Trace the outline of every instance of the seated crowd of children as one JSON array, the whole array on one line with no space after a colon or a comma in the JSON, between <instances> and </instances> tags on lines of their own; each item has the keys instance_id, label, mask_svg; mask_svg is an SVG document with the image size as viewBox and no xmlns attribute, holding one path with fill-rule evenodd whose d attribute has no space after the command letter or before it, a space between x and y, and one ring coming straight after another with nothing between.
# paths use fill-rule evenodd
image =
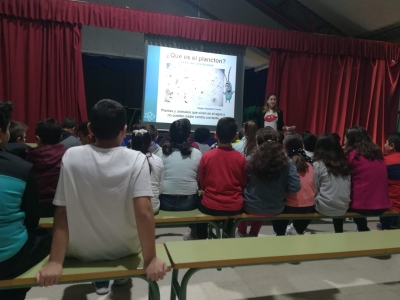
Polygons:
<instances>
[{"instance_id":1,"label":"seated crowd of children","mask_svg":"<svg viewBox=\"0 0 400 300\"><path fill-rule=\"evenodd\" d=\"M258 129L253 121L247 121L239 131L235 119L228 117L219 119L215 132L216 146L210 147L207 143L211 132L205 127L197 128L191 140L191 122L187 119L176 120L170 126L168 137L161 146L157 144L158 136L157 128L152 125L134 125L132 138L127 147L121 147L126 134L126 113L121 105L111 100L101 100L90 110L89 121L80 125L75 136L76 121L66 118L61 125L54 119L46 119L38 123L35 129L37 147L31 148L25 144L27 126L18 122L10 121L13 108L12 103L0 102L0 195L4 209L0 211L0 280L17 276L36 264L50 253L49 263L37 273L37 281L42 287L56 284L60 278L65 255L84 260L113 260L142 251L148 278L155 280L163 279L167 265L156 257L155 250L154 216L159 210L182 211L198 209L204 214L230 216L244 212L267 217L282 214L307 214L315 211L333 218L335 233L343 232L343 218L336 218L351 210L365 216L377 216L389 209L400 210L400 133L390 134L385 146L386 157L364 128L355 126L346 130L342 147L338 134L325 134L319 137L308 132L299 135L291 130L283 135L271 127ZM301 219L290 225L288 220L273 220L272 225L276 236L304 234L311 220ZM236 237L258 236L264 221L252 221L249 233L246 222L240 223ZM184 235L185 239L207 239L207 225L198 224ZM0 291L0 299L24 299L28 289ZM53 237L38 227L39 217L54 217ZM396 228L397 218L381 217L380 229ZM366 218L354 218L358 231L369 231ZM96 293L103 294L109 291L109 281L95 283ZM124 284L127 280L115 280L114 284ZM231 230L229 221L225 230ZM239 133L244 136L237 142Z\"/></svg>"}]
</instances>

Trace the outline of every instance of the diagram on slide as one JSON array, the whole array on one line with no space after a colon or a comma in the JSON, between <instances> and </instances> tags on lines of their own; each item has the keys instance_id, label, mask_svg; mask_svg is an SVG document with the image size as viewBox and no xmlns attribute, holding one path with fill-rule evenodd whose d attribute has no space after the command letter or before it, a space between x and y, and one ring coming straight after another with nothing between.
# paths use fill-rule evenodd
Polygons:
<instances>
[{"instance_id":1,"label":"diagram on slide","mask_svg":"<svg viewBox=\"0 0 400 300\"><path fill-rule=\"evenodd\" d=\"M166 63L165 82L165 102L175 104L186 104L206 106L223 106L224 104L225 79L224 70L222 69L206 67L198 67L177 63Z\"/></svg>"}]
</instances>

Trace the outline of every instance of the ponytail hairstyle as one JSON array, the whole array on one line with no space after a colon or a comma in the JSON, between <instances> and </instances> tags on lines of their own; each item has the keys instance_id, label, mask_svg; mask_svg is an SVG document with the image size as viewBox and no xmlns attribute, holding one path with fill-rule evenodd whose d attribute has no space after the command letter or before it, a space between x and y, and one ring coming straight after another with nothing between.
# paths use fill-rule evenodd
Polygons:
<instances>
[{"instance_id":1,"label":"ponytail hairstyle","mask_svg":"<svg viewBox=\"0 0 400 300\"><path fill-rule=\"evenodd\" d=\"M351 173L351 166L347 159L343 149L340 144L337 138L334 134L325 134L318 138L315 149L313 157L314 162L322 161L325 165L329 174L333 174L335 176L349 176Z\"/></svg>"},{"instance_id":2,"label":"ponytail hairstyle","mask_svg":"<svg viewBox=\"0 0 400 300\"><path fill-rule=\"evenodd\" d=\"M294 162L296 166L298 172L307 172L309 168L307 162L312 163L312 159L308 157L303 149L303 141L301 136L297 134L288 134L290 135L286 135L284 141L283 141L285 149L286 149L288 157L292 159Z\"/></svg>"},{"instance_id":3,"label":"ponytail hairstyle","mask_svg":"<svg viewBox=\"0 0 400 300\"><path fill-rule=\"evenodd\" d=\"M283 146L278 142L278 136L277 132L271 127L267 126L267 127L260 129L257 134L257 143L258 147L254 153L251 157L248 163L248 170L252 172L257 176L264 182L268 182L278 179L282 171L286 168L288 164L288 160L283 150Z\"/></svg>"},{"instance_id":4,"label":"ponytail hairstyle","mask_svg":"<svg viewBox=\"0 0 400 300\"><path fill-rule=\"evenodd\" d=\"M257 124L252 121L247 121L244 125L244 135L246 138L246 143L244 147L244 155L247 156L252 154L256 148L257 147L257 143L256 139L257 135Z\"/></svg>"},{"instance_id":5,"label":"ponytail hairstyle","mask_svg":"<svg viewBox=\"0 0 400 300\"><path fill-rule=\"evenodd\" d=\"M152 140L151 134L148 131L146 126L141 126L140 125L141 129L133 130L131 144L132 149L138 151L139 151L145 155L149 166L150 175L152 171L151 166L151 165L149 161L149 157L153 156L152 155L149 151L149 147Z\"/></svg>"},{"instance_id":6,"label":"ponytail hairstyle","mask_svg":"<svg viewBox=\"0 0 400 300\"><path fill-rule=\"evenodd\" d=\"M180 151L182 156L187 156L191 154L192 150L192 146L188 143L188 139L190 135L191 131L191 124L188 119L184 118L185 119L180 119L173 122L170 126L169 133L169 137L170 137L169 141L164 143L162 147L163 155L168 156L175 151Z\"/></svg>"},{"instance_id":7,"label":"ponytail hairstyle","mask_svg":"<svg viewBox=\"0 0 400 300\"><path fill-rule=\"evenodd\" d=\"M373 142L371 138L366 129L360 126L354 126L354 127L347 129L345 135L346 139L345 148L345 153L347 154L354 150L356 151L355 158L357 161L361 155L365 157L368 160L372 161L376 159L383 160L383 154L381 149L375 144Z\"/></svg>"},{"instance_id":8,"label":"ponytail hairstyle","mask_svg":"<svg viewBox=\"0 0 400 300\"><path fill-rule=\"evenodd\" d=\"M139 151L146 155L149 151L149 146L152 141L151 135L147 130L146 126L142 126L142 128L137 130L134 130L132 135L131 146L133 150Z\"/></svg>"}]
</instances>

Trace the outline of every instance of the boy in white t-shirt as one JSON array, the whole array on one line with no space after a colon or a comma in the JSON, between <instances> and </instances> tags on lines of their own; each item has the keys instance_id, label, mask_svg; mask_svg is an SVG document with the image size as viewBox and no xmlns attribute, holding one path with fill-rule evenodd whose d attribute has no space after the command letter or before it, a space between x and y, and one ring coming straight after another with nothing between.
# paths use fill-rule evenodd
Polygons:
<instances>
[{"instance_id":1,"label":"boy in white t-shirt","mask_svg":"<svg viewBox=\"0 0 400 300\"><path fill-rule=\"evenodd\" d=\"M122 140L126 134L126 114L124 108L118 103L112 100L101 100L91 109L88 126L91 134L95 136L97 144L70 148L63 157L59 181L53 204L57 206L54 221L53 239L49 263L39 271L36 276L37 281L40 286L49 286L58 283L62 272L62 266L65 256L70 256L86 261L113 260L138 253L142 250L147 277L152 280L156 281L163 278L167 270L166 264L156 257L155 244L155 225L151 200L152 190L148 163L144 154L120 146ZM108 282L103 282L103 287L96 286L96 293L103 294L108 292Z\"/></svg>"}]
</instances>

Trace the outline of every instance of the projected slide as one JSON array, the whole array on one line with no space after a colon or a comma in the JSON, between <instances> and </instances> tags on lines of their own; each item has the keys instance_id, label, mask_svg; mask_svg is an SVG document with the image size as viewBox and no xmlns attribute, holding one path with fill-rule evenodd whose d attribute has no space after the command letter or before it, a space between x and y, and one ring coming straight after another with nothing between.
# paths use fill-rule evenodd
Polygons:
<instances>
[{"instance_id":1,"label":"projected slide","mask_svg":"<svg viewBox=\"0 0 400 300\"><path fill-rule=\"evenodd\" d=\"M170 123L179 118L188 118L192 124L201 125L216 125L219 118L227 116L234 118L236 73L236 56L225 55L149 45L146 66L146 78L143 117L143 121L147 122Z\"/></svg>"}]
</instances>

